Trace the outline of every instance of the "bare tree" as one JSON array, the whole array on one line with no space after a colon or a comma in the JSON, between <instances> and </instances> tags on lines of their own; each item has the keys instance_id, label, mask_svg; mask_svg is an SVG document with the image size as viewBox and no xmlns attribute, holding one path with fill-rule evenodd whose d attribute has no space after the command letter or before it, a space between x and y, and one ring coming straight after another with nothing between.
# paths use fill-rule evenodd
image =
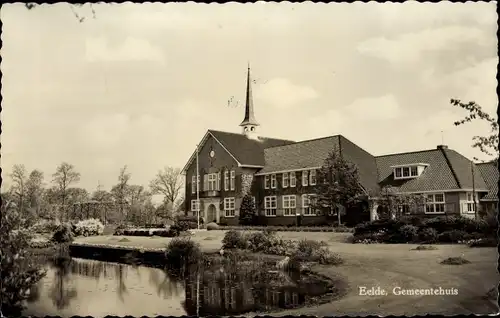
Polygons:
<instances>
[{"instance_id":1,"label":"bare tree","mask_svg":"<svg viewBox=\"0 0 500 318\"><path fill-rule=\"evenodd\" d=\"M178 168L169 167L165 167L164 169L159 171L154 179L150 183L150 187L153 194L160 194L164 195L164 201L170 203L175 204L183 187L181 175L181 170Z\"/></svg>"},{"instance_id":2,"label":"bare tree","mask_svg":"<svg viewBox=\"0 0 500 318\"><path fill-rule=\"evenodd\" d=\"M40 214L41 200L43 192L43 185L44 175L42 171L34 169L30 174L27 181L26 186L27 197L30 207L36 211L36 215L39 216Z\"/></svg>"},{"instance_id":3,"label":"bare tree","mask_svg":"<svg viewBox=\"0 0 500 318\"><path fill-rule=\"evenodd\" d=\"M130 179L130 173L127 173L127 166L125 165L121 170L118 179L118 183L110 190L115 200L119 207L120 216L126 218L124 211L124 204L126 204L126 199L128 192L128 183Z\"/></svg>"},{"instance_id":4,"label":"bare tree","mask_svg":"<svg viewBox=\"0 0 500 318\"><path fill-rule=\"evenodd\" d=\"M68 163L64 162L57 167L56 172L52 175L53 179L52 181L58 189L59 195L61 202L62 208L65 209L67 194L68 189L71 184L79 182L80 178L80 173L76 172L74 166Z\"/></svg>"},{"instance_id":5,"label":"bare tree","mask_svg":"<svg viewBox=\"0 0 500 318\"><path fill-rule=\"evenodd\" d=\"M23 164L19 164L13 166L13 171L10 175L13 183L12 187L14 193L17 198L17 202L20 212L23 213L24 211L24 204L26 197L26 182L27 184L26 169Z\"/></svg>"}]
</instances>

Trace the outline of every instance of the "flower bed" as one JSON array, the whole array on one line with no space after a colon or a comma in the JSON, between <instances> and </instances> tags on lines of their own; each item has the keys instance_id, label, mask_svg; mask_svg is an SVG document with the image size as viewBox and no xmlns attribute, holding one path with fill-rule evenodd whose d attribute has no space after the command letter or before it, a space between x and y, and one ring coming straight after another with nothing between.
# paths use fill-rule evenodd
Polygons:
<instances>
[{"instance_id":1,"label":"flower bed","mask_svg":"<svg viewBox=\"0 0 500 318\"><path fill-rule=\"evenodd\" d=\"M338 233L345 232L353 232L353 229L351 228L340 226L341 227L325 226L302 226L298 227L294 226L219 226L219 230L236 230L259 231L270 231L293 232L340 232Z\"/></svg>"},{"instance_id":2,"label":"flower bed","mask_svg":"<svg viewBox=\"0 0 500 318\"><path fill-rule=\"evenodd\" d=\"M165 229L165 228L160 229L156 228L158 229L126 229L122 230L118 233L113 234L115 235L128 236L155 236L170 237L174 237L178 236L178 233L173 232L169 229Z\"/></svg>"}]
</instances>

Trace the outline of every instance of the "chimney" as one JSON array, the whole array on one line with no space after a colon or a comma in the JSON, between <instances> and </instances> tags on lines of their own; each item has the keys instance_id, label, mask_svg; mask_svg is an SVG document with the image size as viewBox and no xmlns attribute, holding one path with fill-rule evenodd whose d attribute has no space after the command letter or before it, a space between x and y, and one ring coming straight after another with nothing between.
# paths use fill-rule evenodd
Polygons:
<instances>
[{"instance_id":1,"label":"chimney","mask_svg":"<svg viewBox=\"0 0 500 318\"><path fill-rule=\"evenodd\" d=\"M439 145L438 144L437 149L443 150L444 149L448 149L448 146L446 145Z\"/></svg>"}]
</instances>

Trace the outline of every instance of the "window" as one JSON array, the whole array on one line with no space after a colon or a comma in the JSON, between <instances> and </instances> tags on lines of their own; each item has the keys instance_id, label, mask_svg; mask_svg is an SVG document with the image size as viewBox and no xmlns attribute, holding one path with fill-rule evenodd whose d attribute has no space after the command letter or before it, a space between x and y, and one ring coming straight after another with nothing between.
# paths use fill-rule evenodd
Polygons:
<instances>
[{"instance_id":1,"label":"window","mask_svg":"<svg viewBox=\"0 0 500 318\"><path fill-rule=\"evenodd\" d=\"M418 167L416 166L408 166L406 167L395 167L394 170L394 178L397 179L404 178L408 178L417 177L418 175Z\"/></svg>"},{"instance_id":2,"label":"window","mask_svg":"<svg viewBox=\"0 0 500 318\"><path fill-rule=\"evenodd\" d=\"M402 205L398 205L398 212L401 214L406 214L406 215L410 214L410 206L408 204L404 204Z\"/></svg>"},{"instance_id":3,"label":"window","mask_svg":"<svg viewBox=\"0 0 500 318\"><path fill-rule=\"evenodd\" d=\"M268 196L264 198L265 208L265 215L268 216L276 216L277 202L277 197L275 196Z\"/></svg>"},{"instance_id":4,"label":"window","mask_svg":"<svg viewBox=\"0 0 500 318\"><path fill-rule=\"evenodd\" d=\"M282 176L282 186L283 188L287 188L289 185L289 173L283 173Z\"/></svg>"},{"instance_id":5,"label":"window","mask_svg":"<svg viewBox=\"0 0 500 318\"><path fill-rule=\"evenodd\" d=\"M217 175L217 185L216 190L219 191L220 191L221 187L220 189L221 177L221 172L218 172Z\"/></svg>"},{"instance_id":6,"label":"window","mask_svg":"<svg viewBox=\"0 0 500 318\"><path fill-rule=\"evenodd\" d=\"M402 168L403 176L404 177L409 177L410 175L410 168L408 167L404 167Z\"/></svg>"},{"instance_id":7,"label":"window","mask_svg":"<svg viewBox=\"0 0 500 318\"><path fill-rule=\"evenodd\" d=\"M309 176L309 184L312 185L316 185L316 170L311 170Z\"/></svg>"},{"instance_id":8,"label":"window","mask_svg":"<svg viewBox=\"0 0 500 318\"><path fill-rule=\"evenodd\" d=\"M474 213L475 211L474 202L474 198L473 193L468 193L466 194L467 200L465 207L465 213Z\"/></svg>"},{"instance_id":9,"label":"window","mask_svg":"<svg viewBox=\"0 0 500 318\"><path fill-rule=\"evenodd\" d=\"M196 176L193 175L192 178L191 186L192 194L196 193Z\"/></svg>"},{"instance_id":10,"label":"window","mask_svg":"<svg viewBox=\"0 0 500 318\"><path fill-rule=\"evenodd\" d=\"M270 177L269 175L265 175L264 178L264 185L265 189L269 189L269 185Z\"/></svg>"},{"instance_id":11,"label":"window","mask_svg":"<svg viewBox=\"0 0 500 318\"><path fill-rule=\"evenodd\" d=\"M224 171L224 190L227 191L229 190L229 171L225 170L227 171Z\"/></svg>"},{"instance_id":12,"label":"window","mask_svg":"<svg viewBox=\"0 0 500 318\"><path fill-rule=\"evenodd\" d=\"M307 186L308 184L308 171L302 171L302 186Z\"/></svg>"},{"instance_id":13,"label":"window","mask_svg":"<svg viewBox=\"0 0 500 318\"><path fill-rule=\"evenodd\" d=\"M272 174L271 177L271 188L274 189L275 189L277 185L276 178L276 174Z\"/></svg>"},{"instance_id":14,"label":"window","mask_svg":"<svg viewBox=\"0 0 500 318\"><path fill-rule=\"evenodd\" d=\"M290 187L296 187L296 173L294 172L290 172L289 179L289 183Z\"/></svg>"},{"instance_id":15,"label":"window","mask_svg":"<svg viewBox=\"0 0 500 318\"><path fill-rule=\"evenodd\" d=\"M302 194L302 215L307 216L312 216L316 215L311 204L311 200L313 196L313 195L308 194L304 194L303 196Z\"/></svg>"},{"instance_id":16,"label":"window","mask_svg":"<svg viewBox=\"0 0 500 318\"><path fill-rule=\"evenodd\" d=\"M206 191L215 191L216 189L217 179L217 175L216 173L212 173L212 174L205 175L207 176L207 186Z\"/></svg>"},{"instance_id":17,"label":"window","mask_svg":"<svg viewBox=\"0 0 500 318\"><path fill-rule=\"evenodd\" d=\"M232 170L230 172L230 190L233 191L235 190L235 172L236 171Z\"/></svg>"},{"instance_id":18,"label":"window","mask_svg":"<svg viewBox=\"0 0 500 318\"><path fill-rule=\"evenodd\" d=\"M228 217L234 217L235 215L235 199L234 197L230 197L228 198L224 198L224 208L225 216Z\"/></svg>"},{"instance_id":19,"label":"window","mask_svg":"<svg viewBox=\"0 0 500 318\"><path fill-rule=\"evenodd\" d=\"M293 294L292 292L292 305L297 306L299 303L299 299L298 294L294 292Z\"/></svg>"},{"instance_id":20,"label":"window","mask_svg":"<svg viewBox=\"0 0 500 318\"><path fill-rule=\"evenodd\" d=\"M199 201L197 200L191 200L191 211L199 211Z\"/></svg>"},{"instance_id":21,"label":"window","mask_svg":"<svg viewBox=\"0 0 500 318\"><path fill-rule=\"evenodd\" d=\"M294 195L287 195L282 197L283 199L284 216L295 216L296 214L296 196Z\"/></svg>"},{"instance_id":22,"label":"window","mask_svg":"<svg viewBox=\"0 0 500 318\"><path fill-rule=\"evenodd\" d=\"M204 180L203 187L203 191L207 191L208 189L208 176L209 175L205 174L203 176L203 182Z\"/></svg>"},{"instance_id":23,"label":"window","mask_svg":"<svg viewBox=\"0 0 500 318\"><path fill-rule=\"evenodd\" d=\"M426 214L431 214L435 213L437 214L441 214L445 212L445 201L443 192L438 194L431 194L427 195L426 204Z\"/></svg>"}]
</instances>

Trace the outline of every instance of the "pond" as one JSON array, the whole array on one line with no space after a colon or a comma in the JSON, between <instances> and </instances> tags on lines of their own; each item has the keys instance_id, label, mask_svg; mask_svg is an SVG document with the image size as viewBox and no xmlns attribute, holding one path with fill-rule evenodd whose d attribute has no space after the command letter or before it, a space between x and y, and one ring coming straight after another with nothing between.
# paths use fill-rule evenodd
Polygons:
<instances>
[{"instance_id":1,"label":"pond","mask_svg":"<svg viewBox=\"0 0 500 318\"><path fill-rule=\"evenodd\" d=\"M203 270L193 271L181 279L167 271L156 268L74 258L65 258L47 263L47 274L32 290L23 315L84 316L102 317L108 315L126 316L189 315L236 315L248 312L266 312L302 306L314 299L329 292L332 287L330 283L313 275L277 271L273 266L237 266L237 270L232 266L215 265Z\"/></svg>"}]
</instances>

